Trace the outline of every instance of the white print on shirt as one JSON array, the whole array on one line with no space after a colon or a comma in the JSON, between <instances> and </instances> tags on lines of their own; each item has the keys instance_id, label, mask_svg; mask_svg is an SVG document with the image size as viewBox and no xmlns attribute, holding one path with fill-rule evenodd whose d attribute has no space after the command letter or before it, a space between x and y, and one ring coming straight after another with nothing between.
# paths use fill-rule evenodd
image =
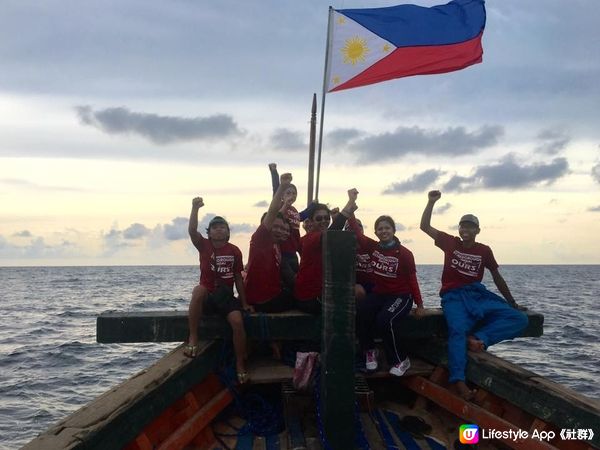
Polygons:
<instances>
[{"instance_id":1,"label":"white print on shirt","mask_svg":"<svg viewBox=\"0 0 600 450\"><path fill-rule=\"evenodd\" d=\"M482 256L478 255L463 253L455 249L451 258L451 268L464 275L471 277L477 277L479 273L482 263Z\"/></svg>"},{"instance_id":2,"label":"white print on shirt","mask_svg":"<svg viewBox=\"0 0 600 450\"><path fill-rule=\"evenodd\" d=\"M286 218L290 224L292 229L299 229L301 220L300 221L300 217L299 213L291 209L287 209L285 214Z\"/></svg>"},{"instance_id":3,"label":"white print on shirt","mask_svg":"<svg viewBox=\"0 0 600 450\"><path fill-rule=\"evenodd\" d=\"M357 254L356 257L356 271L366 273L371 273L373 272L373 268L371 266L370 256L367 252L366 254Z\"/></svg>"},{"instance_id":4,"label":"white print on shirt","mask_svg":"<svg viewBox=\"0 0 600 450\"><path fill-rule=\"evenodd\" d=\"M222 279L228 279L233 278L234 275L233 270L235 257L232 255L216 255L217 271L218 277ZM214 273L215 269L213 262L215 258L213 253L211 260L210 268Z\"/></svg>"},{"instance_id":5,"label":"white print on shirt","mask_svg":"<svg viewBox=\"0 0 600 450\"><path fill-rule=\"evenodd\" d=\"M396 278L397 271L399 262L398 258L391 256L386 256L375 250L373 253L373 260L371 261L371 265L375 274L391 278Z\"/></svg>"}]
</instances>

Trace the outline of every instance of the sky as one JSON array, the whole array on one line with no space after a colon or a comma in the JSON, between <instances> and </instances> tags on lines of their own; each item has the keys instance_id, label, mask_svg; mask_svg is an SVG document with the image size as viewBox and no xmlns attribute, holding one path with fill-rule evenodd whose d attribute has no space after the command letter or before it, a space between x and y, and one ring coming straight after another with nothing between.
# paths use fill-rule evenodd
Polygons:
<instances>
[{"instance_id":1,"label":"sky","mask_svg":"<svg viewBox=\"0 0 600 450\"><path fill-rule=\"evenodd\" d=\"M201 231L214 214L226 216L232 226L232 239L247 259L248 243L272 194L267 163L276 162L281 172L291 172L299 190L297 209L306 207L309 122L313 92L321 103L328 3L312 0L298 2L221 0L217 2L133 0L86 2L71 0L4 0L0 10L0 266L174 264L197 264L197 253L186 235L192 197L203 196L205 203L199 214ZM391 215L397 223L397 236L414 253L417 264L442 264L442 253L417 226L430 189L441 189L442 197L433 213L432 226L454 234L461 214L476 213L482 226L478 239L492 247L499 264L600 264L600 81L600 6L596 0L488 0L483 63L449 74L409 77L326 95L320 201L343 207L350 187L359 189L358 214L372 237L374 220L381 214ZM330 4L335 8L388 7L396 2L345 1ZM413 3L429 7L441 2L418 0Z\"/></svg>"}]
</instances>

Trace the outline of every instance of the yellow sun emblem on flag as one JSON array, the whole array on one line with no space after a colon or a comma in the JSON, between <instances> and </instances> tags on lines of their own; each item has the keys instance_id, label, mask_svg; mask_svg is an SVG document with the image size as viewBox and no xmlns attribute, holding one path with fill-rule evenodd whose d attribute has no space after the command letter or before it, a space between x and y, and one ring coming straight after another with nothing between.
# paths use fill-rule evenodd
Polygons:
<instances>
[{"instance_id":1,"label":"yellow sun emblem on flag","mask_svg":"<svg viewBox=\"0 0 600 450\"><path fill-rule=\"evenodd\" d=\"M343 57L343 62L346 64L350 64L355 65L360 62L364 62L366 56L369 52L366 39L356 36L346 40L345 45L341 50Z\"/></svg>"}]
</instances>

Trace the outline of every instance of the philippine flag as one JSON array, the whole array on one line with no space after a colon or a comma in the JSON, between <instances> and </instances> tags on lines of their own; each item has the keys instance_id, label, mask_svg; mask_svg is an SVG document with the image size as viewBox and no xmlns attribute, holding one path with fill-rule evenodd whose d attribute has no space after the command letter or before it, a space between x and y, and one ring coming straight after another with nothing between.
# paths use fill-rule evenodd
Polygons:
<instances>
[{"instance_id":1,"label":"philippine flag","mask_svg":"<svg viewBox=\"0 0 600 450\"><path fill-rule=\"evenodd\" d=\"M414 5L402 5L380 8L332 10L330 20L329 56L326 71L326 92L332 92L367 85L391 79L415 75L451 72L481 62L483 51L481 41L486 19L484 0L453 0L447 4L428 8Z\"/></svg>"}]
</instances>

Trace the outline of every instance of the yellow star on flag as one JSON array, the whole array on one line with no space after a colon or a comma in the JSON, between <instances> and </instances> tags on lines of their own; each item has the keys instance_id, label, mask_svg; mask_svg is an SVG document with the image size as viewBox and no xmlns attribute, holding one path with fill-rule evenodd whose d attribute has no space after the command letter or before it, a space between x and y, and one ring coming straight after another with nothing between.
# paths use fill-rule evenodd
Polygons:
<instances>
[{"instance_id":1,"label":"yellow star on flag","mask_svg":"<svg viewBox=\"0 0 600 450\"><path fill-rule=\"evenodd\" d=\"M385 44L384 44L383 48L383 52L387 53L388 52L391 50L391 46L387 43Z\"/></svg>"},{"instance_id":2,"label":"yellow star on flag","mask_svg":"<svg viewBox=\"0 0 600 450\"><path fill-rule=\"evenodd\" d=\"M343 24L347 21L346 20L345 16L341 15L338 15L338 21L337 19L338 24L342 25Z\"/></svg>"},{"instance_id":3,"label":"yellow star on flag","mask_svg":"<svg viewBox=\"0 0 600 450\"><path fill-rule=\"evenodd\" d=\"M334 76L332 79L332 83L335 85L339 84L340 82L340 77L338 76Z\"/></svg>"}]
</instances>

